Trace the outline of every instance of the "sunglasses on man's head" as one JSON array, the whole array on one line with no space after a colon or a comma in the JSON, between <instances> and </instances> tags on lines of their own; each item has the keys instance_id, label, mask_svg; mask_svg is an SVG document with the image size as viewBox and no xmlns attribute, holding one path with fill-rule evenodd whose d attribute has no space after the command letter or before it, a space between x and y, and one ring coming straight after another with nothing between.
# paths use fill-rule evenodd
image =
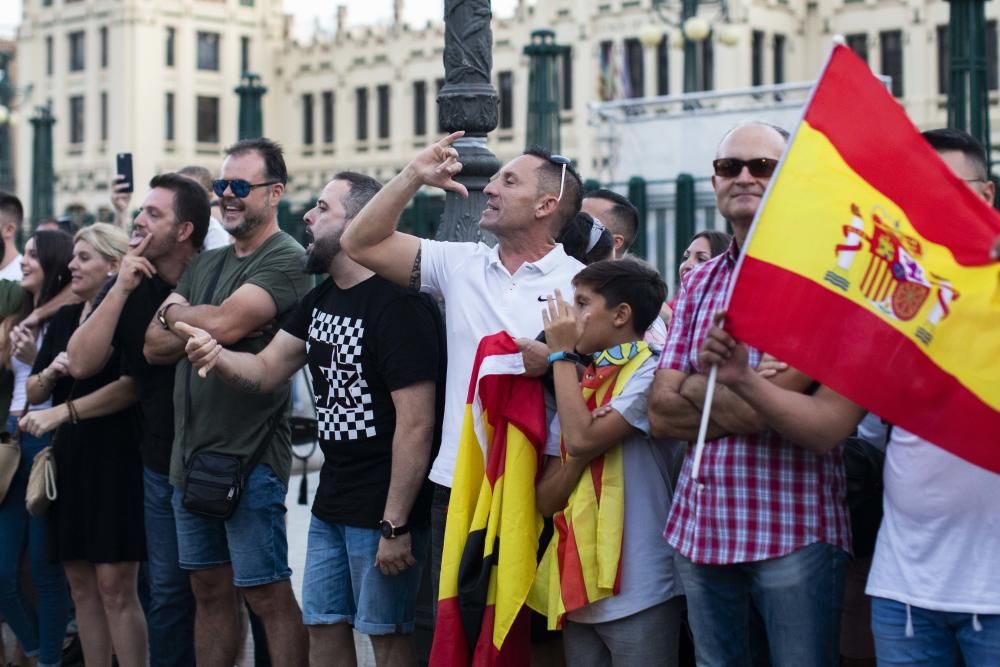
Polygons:
<instances>
[{"instance_id":1,"label":"sunglasses on man's head","mask_svg":"<svg viewBox=\"0 0 1000 667\"><path fill-rule=\"evenodd\" d=\"M565 156L552 154L547 159L552 163L558 165L562 168L559 193L557 198L557 202L561 201L561 198L563 194L567 168L571 164L571 160Z\"/></svg>"},{"instance_id":2,"label":"sunglasses on man's head","mask_svg":"<svg viewBox=\"0 0 1000 667\"><path fill-rule=\"evenodd\" d=\"M218 179L213 181L213 190L217 196L222 197L228 188L235 197L242 198L247 197L253 189L260 187L274 185L279 181L270 181L256 184L252 184L246 180L242 179Z\"/></svg>"},{"instance_id":3,"label":"sunglasses on man's head","mask_svg":"<svg viewBox=\"0 0 1000 667\"><path fill-rule=\"evenodd\" d=\"M737 177L742 171L744 167L748 168L750 175L756 178L766 178L771 176L775 170L779 160L768 158L756 158L749 160L743 160L732 158L721 158L713 161L714 174L719 177L732 178Z\"/></svg>"}]
</instances>

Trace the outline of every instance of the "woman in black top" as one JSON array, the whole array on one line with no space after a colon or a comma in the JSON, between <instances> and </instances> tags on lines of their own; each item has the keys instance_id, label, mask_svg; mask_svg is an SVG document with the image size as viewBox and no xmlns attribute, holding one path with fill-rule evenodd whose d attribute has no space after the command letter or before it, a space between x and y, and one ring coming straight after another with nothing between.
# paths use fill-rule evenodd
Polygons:
<instances>
[{"instance_id":1,"label":"woman in black top","mask_svg":"<svg viewBox=\"0 0 1000 667\"><path fill-rule=\"evenodd\" d=\"M51 509L53 556L64 564L75 604L84 657L88 665L111 665L112 646L121 667L145 666L148 633L136 590L139 562L146 558L143 512L142 468L138 448L141 430L135 408L137 393L133 378L119 375L119 350L114 350L101 371L89 378L75 380L64 375L66 347L73 332L92 310L101 287L114 275L127 248L127 236L115 226L99 223L77 232L71 266L71 289L84 303L63 307L52 319L28 385L29 397L34 403L51 395L54 407L26 415L20 422L23 429L35 435L57 429L54 441L58 497Z\"/></svg>"}]
</instances>

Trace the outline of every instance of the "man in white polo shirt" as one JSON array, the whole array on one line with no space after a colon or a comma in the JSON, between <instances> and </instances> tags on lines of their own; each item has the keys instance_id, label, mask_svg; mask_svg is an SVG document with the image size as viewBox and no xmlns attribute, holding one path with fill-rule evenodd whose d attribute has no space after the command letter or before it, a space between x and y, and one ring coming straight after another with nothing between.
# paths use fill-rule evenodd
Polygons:
<instances>
[{"instance_id":1,"label":"man in white polo shirt","mask_svg":"<svg viewBox=\"0 0 1000 667\"><path fill-rule=\"evenodd\" d=\"M498 244L492 248L483 243L439 242L398 232L395 224L409 201L424 184L467 195L466 188L452 178L463 169L452 143L464 134L458 131L423 150L365 206L342 235L342 247L354 260L387 279L429 293L445 301L448 362L443 432L440 450L428 477L436 484L432 512L432 582L436 593L447 504L451 487L469 379L479 339L502 330L517 338L534 338L540 329L539 300L557 288L572 295L571 279L584 265L572 258L553 240L563 226L580 211L583 183L566 158L531 150L504 165L483 190L488 199L478 225L497 238Z\"/></svg>"}]
</instances>

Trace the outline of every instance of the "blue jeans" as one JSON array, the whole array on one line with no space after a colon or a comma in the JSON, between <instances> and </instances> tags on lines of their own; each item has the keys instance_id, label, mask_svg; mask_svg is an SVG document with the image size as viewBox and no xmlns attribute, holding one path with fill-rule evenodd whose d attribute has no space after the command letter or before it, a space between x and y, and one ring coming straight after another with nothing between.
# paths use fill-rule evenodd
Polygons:
<instances>
[{"instance_id":1,"label":"blue jeans","mask_svg":"<svg viewBox=\"0 0 1000 667\"><path fill-rule=\"evenodd\" d=\"M257 464L248 476L244 491L236 510L230 518L225 520L202 517L183 509L181 489L174 488L172 501L177 530L179 565L185 570L203 570L231 563L235 587L255 587L289 579L291 574L287 559L287 539L284 502L287 488L268 465Z\"/></svg>"},{"instance_id":2,"label":"blue jeans","mask_svg":"<svg viewBox=\"0 0 1000 667\"><path fill-rule=\"evenodd\" d=\"M31 518L24 504L28 478L35 455L49 444L50 436L36 438L26 433L21 433L21 459L7 495L0 507L0 611L21 643L28 656L38 656L38 665L58 665L61 659L63 641L69 616L69 591L62 566L49 560L48 518ZM26 597L20 586L19 565L25 550L37 602L37 609ZM12 432L16 425L9 416L6 428Z\"/></svg>"},{"instance_id":3,"label":"blue jeans","mask_svg":"<svg viewBox=\"0 0 1000 667\"><path fill-rule=\"evenodd\" d=\"M910 605L912 636L907 636L907 609L905 604L876 596L871 603L872 625L878 666L950 667L958 664L959 652L964 659L966 667L995 667L1000 664L1000 615L975 615L964 613L934 611Z\"/></svg>"},{"instance_id":4,"label":"blue jeans","mask_svg":"<svg viewBox=\"0 0 1000 667\"><path fill-rule=\"evenodd\" d=\"M148 553L147 578L149 589L149 599L146 611L149 636L151 667L186 667L195 663L194 640L195 605L188 573L179 567L176 526L171 501L173 490L167 477L144 467L144 516Z\"/></svg>"},{"instance_id":5,"label":"blue jeans","mask_svg":"<svg viewBox=\"0 0 1000 667\"><path fill-rule=\"evenodd\" d=\"M381 536L377 528L364 528L328 523L313 516L310 525L303 585L303 620L306 625L330 625L348 622L359 632L370 635L411 634L415 625L416 601L424 565L428 557L430 535L428 528L414 528L411 532L411 552L417 563L398 575L384 575L374 564Z\"/></svg>"},{"instance_id":6,"label":"blue jeans","mask_svg":"<svg viewBox=\"0 0 1000 667\"><path fill-rule=\"evenodd\" d=\"M773 667L834 667L839 664L839 635L845 568L848 555L836 547L822 543L815 543L785 556L762 561L727 565L697 565L675 553L675 563L680 574L687 599L689 623L693 632L698 667L751 666L750 625L751 602L758 609L763 620Z\"/></svg>"}]
</instances>

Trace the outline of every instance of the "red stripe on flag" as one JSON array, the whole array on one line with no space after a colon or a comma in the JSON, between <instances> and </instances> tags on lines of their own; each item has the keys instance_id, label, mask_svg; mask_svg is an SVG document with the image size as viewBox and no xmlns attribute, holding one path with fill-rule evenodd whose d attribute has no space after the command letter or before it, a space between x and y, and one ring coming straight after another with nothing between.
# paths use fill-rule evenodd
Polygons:
<instances>
[{"instance_id":1,"label":"red stripe on flag","mask_svg":"<svg viewBox=\"0 0 1000 667\"><path fill-rule=\"evenodd\" d=\"M499 651L492 642L493 628L495 621L495 607L491 605L486 607L484 614L482 628L471 667L523 667L530 664L530 628L529 611L527 607L522 608L511 627L502 647ZM453 667L454 663L440 663L449 667Z\"/></svg>"},{"instance_id":2,"label":"red stripe on flag","mask_svg":"<svg viewBox=\"0 0 1000 667\"><path fill-rule=\"evenodd\" d=\"M863 179L900 207L921 236L929 241L949 247L958 263L969 266L985 265L989 260L989 250L1000 230L1000 215L980 199L941 161L915 128L901 107L871 73L870 67L847 47L835 46L834 53L804 117L812 128L824 134L851 168ZM850 109L852 105L863 105L862 109Z\"/></svg>"},{"instance_id":3,"label":"red stripe on flag","mask_svg":"<svg viewBox=\"0 0 1000 667\"><path fill-rule=\"evenodd\" d=\"M1000 474L1000 450L995 437L1000 430L1000 412L990 407L949 374L933 363L918 345L863 307L797 274L746 255L735 288L725 327L738 339L766 351L888 421L909 430L968 461ZM908 384L905 393L893 393L888 387L901 385L901 377ZM961 419L944 419L943 415L961 415Z\"/></svg>"},{"instance_id":4,"label":"red stripe on flag","mask_svg":"<svg viewBox=\"0 0 1000 667\"><path fill-rule=\"evenodd\" d=\"M460 666L470 664L470 653L465 640L465 635L459 611L459 603L456 597L438 600L437 613L431 655L433 664Z\"/></svg>"},{"instance_id":5,"label":"red stripe on flag","mask_svg":"<svg viewBox=\"0 0 1000 667\"><path fill-rule=\"evenodd\" d=\"M563 515L559 513L553 517L554 525L559 534L558 553L558 560L560 567L560 584L565 610L570 611L588 604L587 590L579 554L576 548L576 540Z\"/></svg>"}]
</instances>

